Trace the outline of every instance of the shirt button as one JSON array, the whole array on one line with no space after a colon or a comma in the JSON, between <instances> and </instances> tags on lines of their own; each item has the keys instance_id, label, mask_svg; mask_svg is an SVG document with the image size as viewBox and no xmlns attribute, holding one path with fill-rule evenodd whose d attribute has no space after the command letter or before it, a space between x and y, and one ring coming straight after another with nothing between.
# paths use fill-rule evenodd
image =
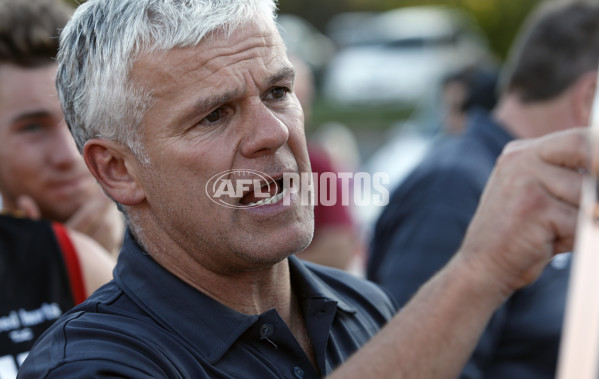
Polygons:
<instances>
[{"instance_id":1,"label":"shirt button","mask_svg":"<svg viewBox=\"0 0 599 379\"><path fill-rule=\"evenodd\" d=\"M261 338L266 338L271 337L274 331L274 327L272 324L266 323L262 325L260 329L260 334Z\"/></svg>"},{"instance_id":2,"label":"shirt button","mask_svg":"<svg viewBox=\"0 0 599 379\"><path fill-rule=\"evenodd\" d=\"M303 379L304 375L304 371L301 367L297 366L295 366L293 370L295 377L299 379Z\"/></svg>"}]
</instances>

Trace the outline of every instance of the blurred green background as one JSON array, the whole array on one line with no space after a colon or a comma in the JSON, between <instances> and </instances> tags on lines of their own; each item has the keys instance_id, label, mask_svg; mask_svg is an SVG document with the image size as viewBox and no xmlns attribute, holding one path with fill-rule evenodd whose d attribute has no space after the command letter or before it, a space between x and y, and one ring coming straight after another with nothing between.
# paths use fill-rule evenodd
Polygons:
<instances>
[{"instance_id":1,"label":"blurred green background","mask_svg":"<svg viewBox=\"0 0 599 379\"><path fill-rule=\"evenodd\" d=\"M483 34L487 37L490 49L500 63L504 61L515 36L527 15L541 0L324 0L280 0L279 5L280 13L288 13L295 14L309 21L321 31L325 33L327 24L331 17L342 12L365 11L384 11L403 7L425 5L439 5L454 6L467 12L478 23ZM399 105L395 106L367 107L340 107L323 101L319 96L314 105L312 119L315 124L319 124L334 120L340 121L359 134L370 134L382 132L390 126L395 121L409 117L414 112L412 108Z\"/></svg>"},{"instance_id":2,"label":"blurred green background","mask_svg":"<svg viewBox=\"0 0 599 379\"><path fill-rule=\"evenodd\" d=\"M447 5L459 7L472 15L478 22L489 40L492 49L499 58L504 58L514 36L526 15L542 0L279 0L279 9L281 13L290 13L298 15L309 21L319 29L324 32L327 23L333 15L344 12L355 11L384 11L396 8L417 5ZM74 5L81 4L85 0L64 0Z\"/></svg>"},{"instance_id":3,"label":"blurred green background","mask_svg":"<svg viewBox=\"0 0 599 379\"><path fill-rule=\"evenodd\" d=\"M488 42L489 48L500 65L505 59L509 49L523 21L533 8L544 0L279 0L279 14L292 14L302 17L326 35L326 26L333 16L341 13L361 11L372 12L381 12L403 7L426 5L442 5L456 7L468 13L477 23ZM325 101L318 88L312 110L311 125L320 125L331 121L340 122L353 131L359 142L369 145L363 149L363 155L369 155L388 138L386 134L392 126L412 116L415 112L416 104L405 104L357 106L344 106ZM64 0L75 4L82 3L84 0Z\"/></svg>"},{"instance_id":4,"label":"blurred green background","mask_svg":"<svg viewBox=\"0 0 599 379\"><path fill-rule=\"evenodd\" d=\"M464 10L472 15L488 38L491 48L500 59L504 59L515 35L524 19L528 14L541 0L279 0L279 8L281 13L291 13L299 15L312 23L322 31L332 16L339 13L353 11L384 11L402 7L420 5L444 5L455 6Z\"/></svg>"}]
</instances>

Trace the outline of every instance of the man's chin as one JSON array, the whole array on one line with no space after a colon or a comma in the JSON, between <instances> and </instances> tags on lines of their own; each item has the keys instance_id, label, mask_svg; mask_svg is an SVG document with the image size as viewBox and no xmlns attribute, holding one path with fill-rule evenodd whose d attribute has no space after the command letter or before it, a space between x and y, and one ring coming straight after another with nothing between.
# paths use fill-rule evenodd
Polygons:
<instances>
[{"instance_id":1,"label":"man's chin","mask_svg":"<svg viewBox=\"0 0 599 379\"><path fill-rule=\"evenodd\" d=\"M240 255L246 256L253 264L266 266L276 264L292 255L305 249L311 242L313 234L313 229L309 228L300 232L290 233L279 239L279 238L269 240L265 239L257 243L253 249L248 249L247 244L244 248Z\"/></svg>"},{"instance_id":2,"label":"man's chin","mask_svg":"<svg viewBox=\"0 0 599 379\"><path fill-rule=\"evenodd\" d=\"M303 250L308 247L312 240L313 236L313 228L309 228L311 229L307 229L301 233L297 233L293 238L287 238L281 245L280 250L282 258L286 258Z\"/></svg>"},{"instance_id":3,"label":"man's chin","mask_svg":"<svg viewBox=\"0 0 599 379\"><path fill-rule=\"evenodd\" d=\"M49 220L54 221L65 224L74 216L77 210L81 208L81 204L63 203L56 203L51 206L40 207L41 214L42 218Z\"/></svg>"}]
</instances>

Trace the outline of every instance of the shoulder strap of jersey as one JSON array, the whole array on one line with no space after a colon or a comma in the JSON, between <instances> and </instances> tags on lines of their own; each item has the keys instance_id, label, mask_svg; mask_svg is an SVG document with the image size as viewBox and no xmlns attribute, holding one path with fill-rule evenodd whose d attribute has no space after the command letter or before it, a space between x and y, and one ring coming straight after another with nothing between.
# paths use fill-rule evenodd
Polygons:
<instances>
[{"instance_id":1,"label":"shoulder strap of jersey","mask_svg":"<svg viewBox=\"0 0 599 379\"><path fill-rule=\"evenodd\" d=\"M82 303L86 298L86 294L80 262L74 246L64 226L53 221L52 226L62 252L67 270L73 298L75 305Z\"/></svg>"}]
</instances>

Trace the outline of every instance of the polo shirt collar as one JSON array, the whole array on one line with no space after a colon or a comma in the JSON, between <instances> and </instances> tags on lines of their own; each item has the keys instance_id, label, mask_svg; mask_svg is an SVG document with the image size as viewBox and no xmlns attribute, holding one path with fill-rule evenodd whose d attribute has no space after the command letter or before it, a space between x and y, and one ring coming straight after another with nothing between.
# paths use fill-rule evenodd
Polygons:
<instances>
[{"instance_id":1,"label":"polo shirt collar","mask_svg":"<svg viewBox=\"0 0 599 379\"><path fill-rule=\"evenodd\" d=\"M131 299L162 327L178 335L200 351L205 352L207 361L215 364L231 347L240 336L259 319L260 315L246 315L229 308L185 283L161 266L148 255L127 231L122 249L114 273L115 282ZM339 295L309 270L296 257L289 257L293 288L301 299L336 302L339 309L353 314L356 310L347 304ZM164 303L172 306L165 307Z\"/></svg>"},{"instance_id":2,"label":"polo shirt collar","mask_svg":"<svg viewBox=\"0 0 599 379\"><path fill-rule=\"evenodd\" d=\"M502 151L506 144L514 139L514 136L509 133L506 128L495 120L489 112L480 108L475 108L467 114L468 116L466 134L478 135L480 138L494 154L498 156Z\"/></svg>"},{"instance_id":3,"label":"polo shirt collar","mask_svg":"<svg viewBox=\"0 0 599 379\"><path fill-rule=\"evenodd\" d=\"M349 313L355 313L357 310L346 302L342 296L311 271L307 266L312 266L312 264L304 262L292 255L289 259L291 280L293 288L297 296L304 300L319 299L336 302L339 309Z\"/></svg>"}]
</instances>

